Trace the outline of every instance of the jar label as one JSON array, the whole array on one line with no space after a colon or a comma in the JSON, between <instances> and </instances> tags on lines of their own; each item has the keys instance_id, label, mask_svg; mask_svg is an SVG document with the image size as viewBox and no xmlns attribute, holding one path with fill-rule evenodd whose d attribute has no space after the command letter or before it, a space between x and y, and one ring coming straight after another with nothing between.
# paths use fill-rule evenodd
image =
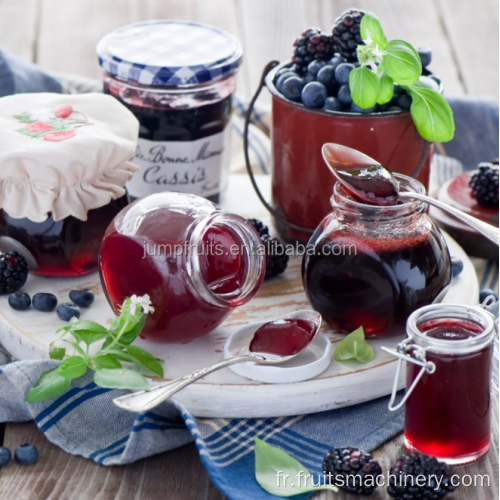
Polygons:
<instances>
[{"instance_id":1,"label":"jar label","mask_svg":"<svg viewBox=\"0 0 500 500\"><path fill-rule=\"evenodd\" d=\"M226 127L222 132L193 141L153 141L139 137L134 163L140 167L126 186L130 195L135 198L141 198L154 193L165 191L174 191L193 194L208 197L220 193L224 187L229 167L230 153L230 127Z\"/></svg>"}]
</instances>

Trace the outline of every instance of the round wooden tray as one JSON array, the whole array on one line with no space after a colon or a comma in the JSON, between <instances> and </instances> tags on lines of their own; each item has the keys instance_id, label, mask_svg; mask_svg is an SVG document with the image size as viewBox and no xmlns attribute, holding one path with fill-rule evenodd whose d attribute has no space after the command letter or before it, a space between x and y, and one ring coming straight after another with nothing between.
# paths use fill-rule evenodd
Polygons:
<instances>
[{"instance_id":1,"label":"round wooden tray","mask_svg":"<svg viewBox=\"0 0 500 500\"><path fill-rule=\"evenodd\" d=\"M283 416L317 412L355 404L390 394L395 372L396 360L381 350L381 346L394 347L405 336L402 331L399 337L370 341L376 352L375 360L367 364L342 364L333 360L328 369L316 378L307 381L289 384L265 384L240 377L227 368L214 373L176 394L176 400L187 408L194 416L236 418ZM207 336L182 344L160 344L142 340L138 342L164 361L165 379L173 379L223 359L223 348L226 338L233 329L251 322L271 320L285 313L310 307L303 291L300 273L301 257L293 257L285 274L265 283L255 298L237 310L218 328ZM8 306L7 297L0 298L0 343L18 359L48 358L48 344L57 338L54 331L64 324L55 313L44 313L31 309L25 312L16 312ZM42 291L55 293L60 303L68 300L68 292L74 288L91 288L96 295L95 303L87 310L82 310L82 317L109 324L114 316L101 289L98 272L83 277L72 279L53 279L31 276L23 289L31 295ZM257 199L246 176L233 175L230 179L229 189L221 205L226 209L247 217L257 217L270 224L269 218ZM473 265L460 247L451 238L446 237L451 253L464 261L464 271L453 281L444 302L471 304L477 302L478 290L477 278ZM323 325L322 330L334 345L343 338ZM269 189L269 178L261 178L259 182ZM399 386L405 385L402 377Z\"/></svg>"}]
</instances>

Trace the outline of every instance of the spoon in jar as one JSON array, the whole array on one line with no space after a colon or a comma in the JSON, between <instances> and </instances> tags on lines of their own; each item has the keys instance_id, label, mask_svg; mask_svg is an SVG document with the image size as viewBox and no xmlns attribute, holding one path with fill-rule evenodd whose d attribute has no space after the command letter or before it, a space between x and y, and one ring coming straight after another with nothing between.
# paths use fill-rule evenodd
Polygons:
<instances>
[{"instance_id":1,"label":"spoon in jar","mask_svg":"<svg viewBox=\"0 0 500 500\"><path fill-rule=\"evenodd\" d=\"M227 366L239 363L247 362L272 365L280 364L292 359L301 354L314 339L319 331L321 324L321 315L315 311L305 310L284 315L274 321L264 324L256 330L249 346L249 354L233 357L193 372L178 379L157 385L149 391L141 391L115 398L114 403L121 408L135 412L148 411L169 398L185 387L208 374Z\"/></svg>"},{"instance_id":2,"label":"spoon in jar","mask_svg":"<svg viewBox=\"0 0 500 500\"><path fill-rule=\"evenodd\" d=\"M425 195L412 192L400 192L398 182L389 170L370 157L354 149L338 144L328 143L323 145L322 150L323 159L337 179L353 196L362 202L373 205L384 206L389 206L397 204L398 199L418 200L434 206L450 214L482 234L497 245L499 245L499 229L444 203Z\"/></svg>"}]
</instances>

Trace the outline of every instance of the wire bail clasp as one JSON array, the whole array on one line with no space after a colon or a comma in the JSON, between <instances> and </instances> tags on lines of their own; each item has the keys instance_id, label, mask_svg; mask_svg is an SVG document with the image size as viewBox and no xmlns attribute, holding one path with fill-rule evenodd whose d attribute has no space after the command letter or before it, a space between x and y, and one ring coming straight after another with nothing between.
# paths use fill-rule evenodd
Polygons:
<instances>
[{"instance_id":1,"label":"wire bail clasp","mask_svg":"<svg viewBox=\"0 0 500 500\"><path fill-rule=\"evenodd\" d=\"M426 360L426 349L412 343L411 339L408 338L398 344L397 350L385 347L382 347L382 350L398 358L398 362L391 396L388 406L389 411L396 411L403 407L407 400L425 372L432 374L436 371L436 367L434 363ZM397 393L402 361L413 363L421 367L421 369L410 387L406 392L401 401L396 405L394 405Z\"/></svg>"}]
</instances>

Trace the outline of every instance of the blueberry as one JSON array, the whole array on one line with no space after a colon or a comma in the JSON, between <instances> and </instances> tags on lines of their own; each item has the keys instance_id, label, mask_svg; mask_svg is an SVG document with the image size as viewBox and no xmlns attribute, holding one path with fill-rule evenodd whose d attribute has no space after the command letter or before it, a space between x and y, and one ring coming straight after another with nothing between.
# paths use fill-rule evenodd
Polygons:
<instances>
[{"instance_id":1,"label":"blueberry","mask_svg":"<svg viewBox=\"0 0 500 500\"><path fill-rule=\"evenodd\" d=\"M352 101L351 93L350 90L349 86L346 84L340 87L337 97L340 102L345 105L350 105Z\"/></svg>"},{"instance_id":2,"label":"blueberry","mask_svg":"<svg viewBox=\"0 0 500 500\"><path fill-rule=\"evenodd\" d=\"M335 54L328 63L328 65L330 65L334 67L334 69L341 64L347 62L347 61L344 57L339 54Z\"/></svg>"},{"instance_id":3,"label":"blueberry","mask_svg":"<svg viewBox=\"0 0 500 500\"><path fill-rule=\"evenodd\" d=\"M378 104L376 107L376 111L379 112L386 112L388 110L389 106L388 104L384 104L382 105Z\"/></svg>"},{"instance_id":4,"label":"blueberry","mask_svg":"<svg viewBox=\"0 0 500 500\"><path fill-rule=\"evenodd\" d=\"M327 92L325 86L318 82L311 82L303 87L301 98L302 96L302 101L306 107L313 108L322 108L325 102L327 96Z\"/></svg>"},{"instance_id":5,"label":"blueberry","mask_svg":"<svg viewBox=\"0 0 500 500\"><path fill-rule=\"evenodd\" d=\"M318 73L326 64L326 62L324 61L319 60L315 59L308 65L307 69L310 74L315 77Z\"/></svg>"},{"instance_id":6,"label":"blueberry","mask_svg":"<svg viewBox=\"0 0 500 500\"><path fill-rule=\"evenodd\" d=\"M24 465L31 465L38 461L39 453L37 448L32 445L28 444L24 444L18 447L17 447L14 453L15 458L18 463Z\"/></svg>"},{"instance_id":7,"label":"blueberry","mask_svg":"<svg viewBox=\"0 0 500 500\"><path fill-rule=\"evenodd\" d=\"M89 307L94 301L95 297L92 291L88 289L82 290L70 290L69 296L70 300L75 304L80 307Z\"/></svg>"},{"instance_id":8,"label":"blueberry","mask_svg":"<svg viewBox=\"0 0 500 500\"><path fill-rule=\"evenodd\" d=\"M431 62L432 56L431 51L429 48L425 47L420 47L416 49L420 57L422 65L424 68L428 66Z\"/></svg>"},{"instance_id":9,"label":"blueberry","mask_svg":"<svg viewBox=\"0 0 500 500\"><path fill-rule=\"evenodd\" d=\"M373 106L369 108L362 108L357 105L353 102L351 104L350 111L355 113L368 114L372 113L376 110L376 106Z\"/></svg>"},{"instance_id":10,"label":"blueberry","mask_svg":"<svg viewBox=\"0 0 500 500\"><path fill-rule=\"evenodd\" d=\"M304 83L302 79L298 77L291 77L286 79L282 86L282 93L285 98L295 101L300 100L301 93L303 86L304 88Z\"/></svg>"},{"instance_id":11,"label":"blueberry","mask_svg":"<svg viewBox=\"0 0 500 500\"><path fill-rule=\"evenodd\" d=\"M0 447L0 467L3 467L10 463L11 459L11 452L8 448L1 446Z\"/></svg>"},{"instance_id":12,"label":"blueberry","mask_svg":"<svg viewBox=\"0 0 500 500\"><path fill-rule=\"evenodd\" d=\"M44 312L52 312L56 308L57 304L57 298L54 294L48 293L38 293L33 296L33 307L38 310Z\"/></svg>"},{"instance_id":13,"label":"blueberry","mask_svg":"<svg viewBox=\"0 0 500 500\"><path fill-rule=\"evenodd\" d=\"M463 270L464 266L463 262L461 259L452 256L450 260L451 264L452 271L453 277L458 277Z\"/></svg>"},{"instance_id":14,"label":"blueberry","mask_svg":"<svg viewBox=\"0 0 500 500\"><path fill-rule=\"evenodd\" d=\"M289 71L288 71L280 75L280 76L276 81L275 85L277 89L281 94L282 92L282 88L283 84L288 78L292 77L296 77L298 76L295 72Z\"/></svg>"},{"instance_id":15,"label":"blueberry","mask_svg":"<svg viewBox=\"0 0 500 500\"><path fill-rule=\"evenodd\" d=\"M304 85L313 81L315 81L315 77L308 72L306 72L303 77L302 79L304 83Z\"/></svg>"},{"instance_id":16,"label":"blueberry","mask_svg":"<svg viewBox=\"0 0 500 500\"><path fill-rule=\"evenodd\" d=\"M31 298L27 293L18 291L13 293L9 295L8 300L9 305L14 309L20 311L26 310L30 307L31 303Z\"/></svg>"},{"instance_id":17,"label":"blueberry","mask_svg":"<svg viewBox=\"0 0 500 500\"><path fill-rule=\"evenodd\" d=\"M343 84L347 84L349 81L349 76L350 72L354 69L354 65L349 63L340 63L335 70L335 78L338 83L342 85Z\"/></svg>"},{"instance_id":18,"label":"blueberry","mask_svg":"<svg viewBox=\"0 0 500 500\"><path fill-rule=\"evenodd\" d=\"M331 65L327 65L320 69L320 70L317 74L316 80L324 85L327 90L328 94L333 94L335 89L336 84L334 74L336 69Z\"/></svg>"},{"instance_id":19,"label":"blueberry","mask_svg":"<svg viewBox=\"0 0 500 500\"><path fill-rule=\"evenodd\" d=\"M404 110L409 110L412 102L410 95L405 92L400 95L396 101L397 106L398 106Z\"/></svg>"},{"instance_id":20,"label":"blueberry","mask_svg":"<svg viewBox=\"0 0 500 500\"><path fill-rule=\"evenodd\" d=\"M59 305L57 309L57 314L60 319L64 321L70 321L72 317L80 318L80 311L79 307L73 304L68 303L64 303Z\"/></svg>"},{"instance_id":21,"label":"blueberry","mask_svg":"<svg viewBox=\"0 0 500 500\"><path fill-rule=\"evenodd\" d=\"M389 112L401 112L403 111L402 108L396 105L392 105L394 106L390 106L387 110Z\"/></svg>"},{"instance_id":22,"label":"blueberry","mask_svg":"<svg viewBox=\"0 0 500 500\"><path fill-rule=\"evenodd\" d=\"M398 84L394 83L394 87L393 96L391 100L391 102L395 102L399 96L400 96L403 91L401 87Z\"/></svg>"},{"instance_id":23,"label":"blueberry","mask_svg":"<svg viewBox=\"0 0 500 500\"><path fill-rule=\"evenodd\" d=\"M333 97L327 97L327 98L323 107L323 110L328 111L341 111L342 109L342 104L337 98Z\"/></svg>"},{"instance_id":24,"label":"blueberry","mask_svg":"<svg viewBox=\"0 0 500 500\"><path fill-rule=\"evenodd\" d=\"M479 295L479 302L482 303L488 296L493 295L496 301L498 301L499 297L497 293L490 289L481 289Z\"/></svg>"}]
</instances>

